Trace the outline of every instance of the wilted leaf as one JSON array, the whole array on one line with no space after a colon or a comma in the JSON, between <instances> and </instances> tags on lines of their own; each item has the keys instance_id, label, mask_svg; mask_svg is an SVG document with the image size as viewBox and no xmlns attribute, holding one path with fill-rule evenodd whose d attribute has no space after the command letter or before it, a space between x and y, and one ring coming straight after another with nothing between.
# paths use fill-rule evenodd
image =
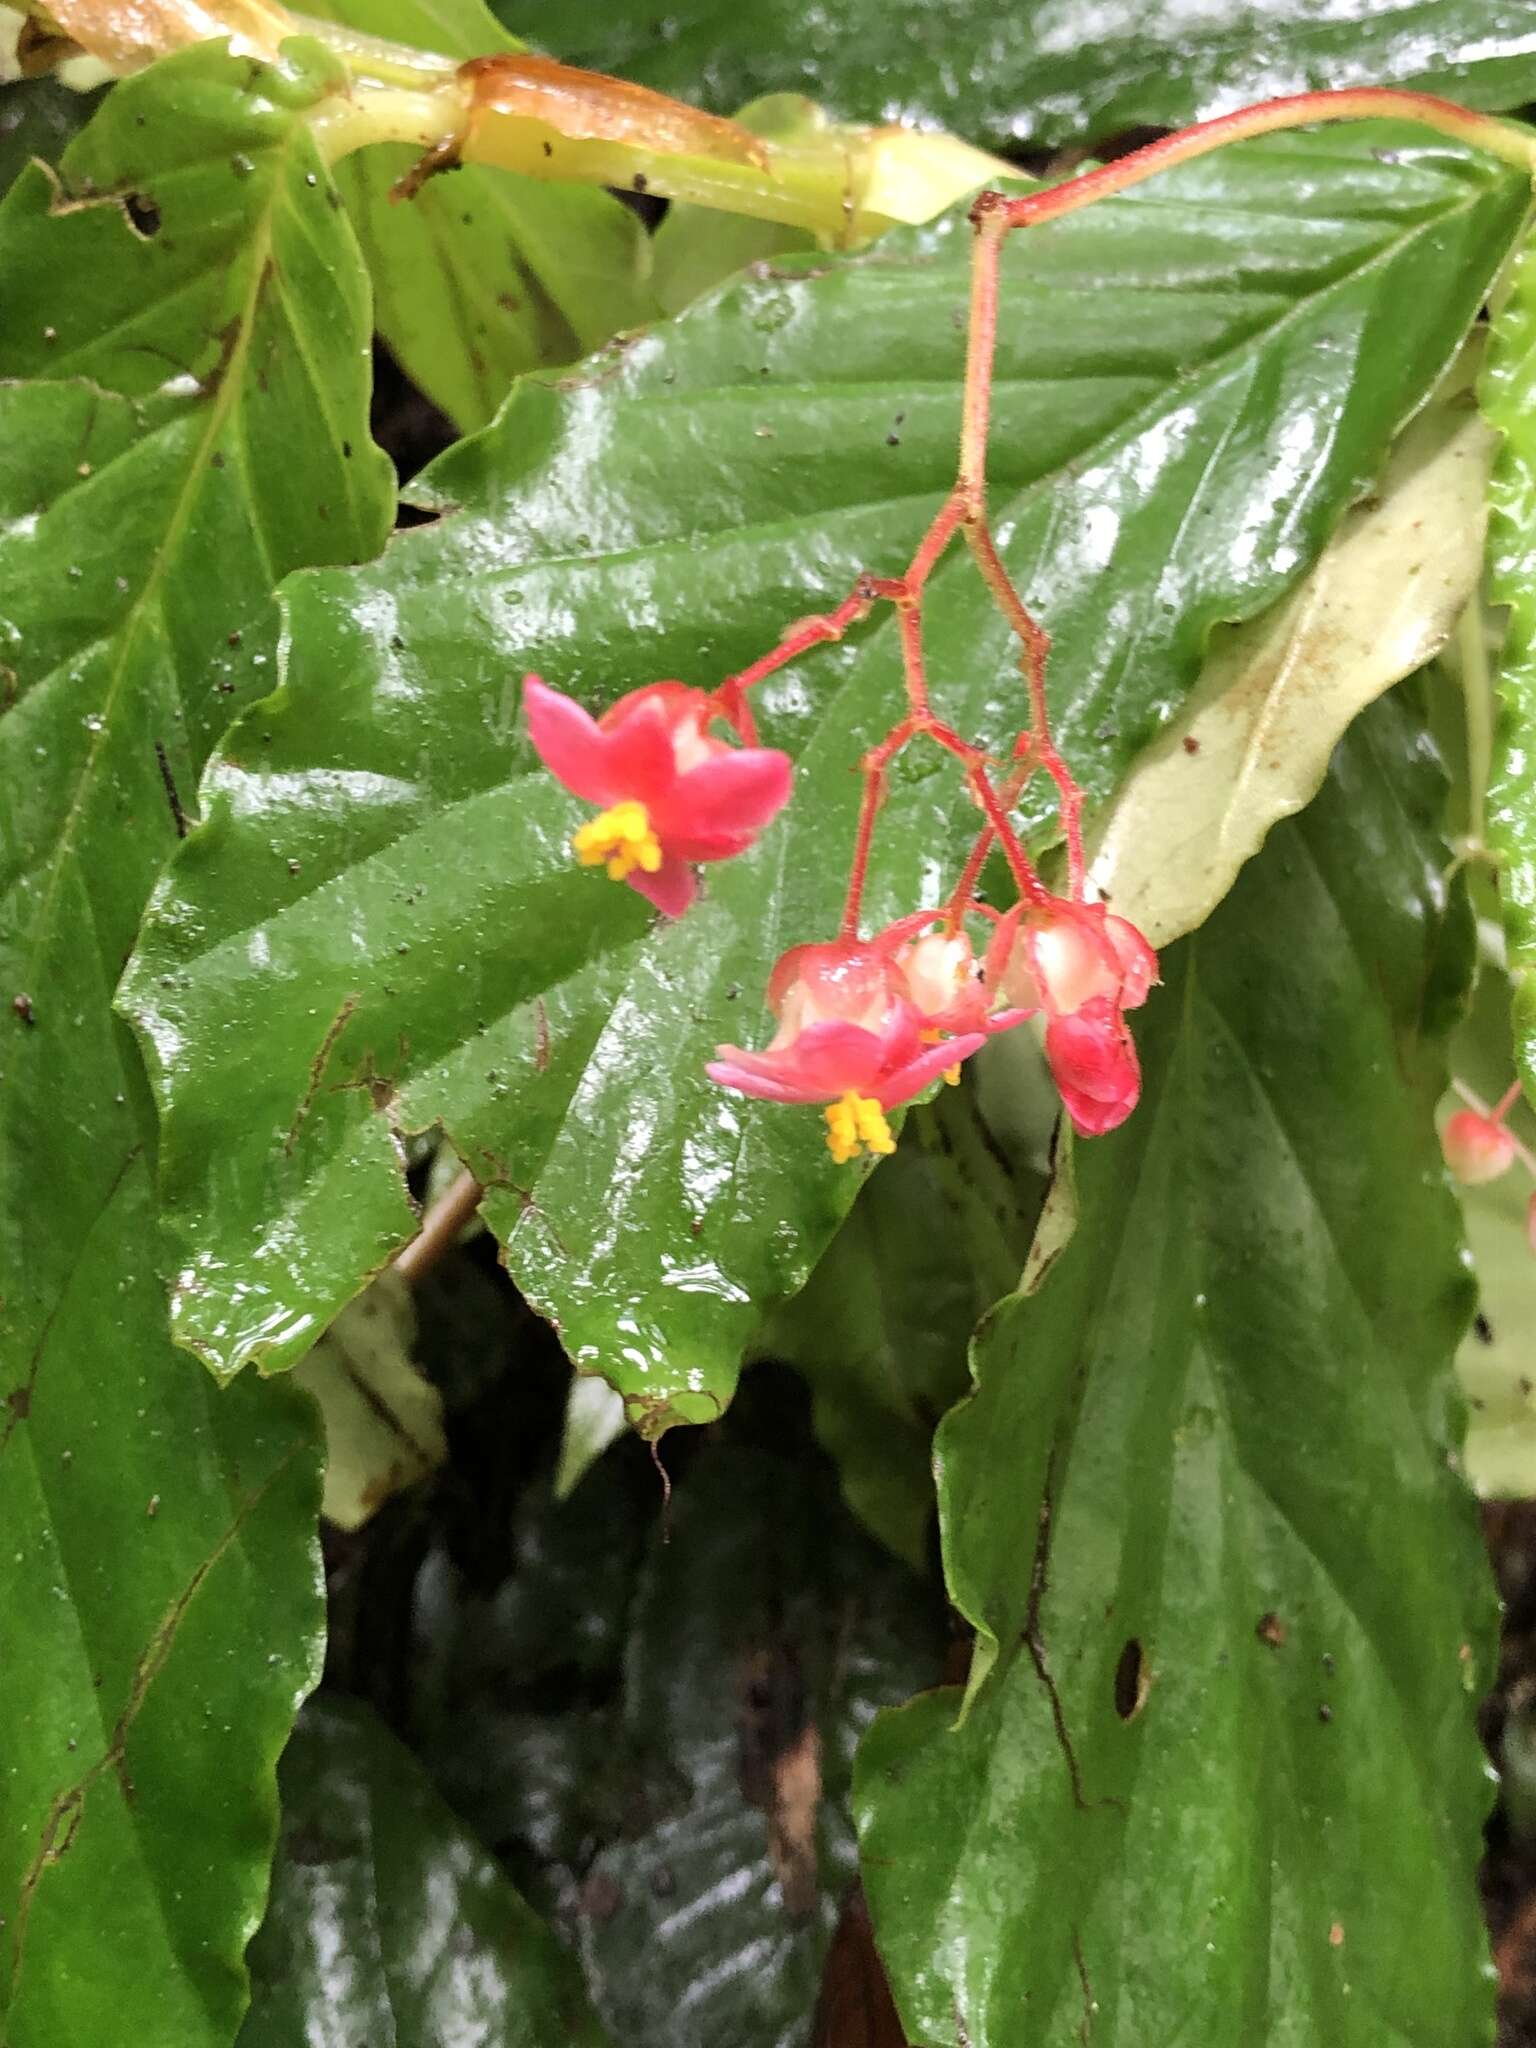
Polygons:
<instances>
[{"instance_id":1,"label":"wilted leaf","mask_svg":"<svg viewBox=\"0 0 1536 2048\"><path fill-rule=\"evenodd\" d=\"M1178 718L1139 761L1093 835L1092 877L1102 895L1159 948L1203 923L1276 822L1302 808L1321 786L1333 746L1351 720L1383 690L1424 665L1441 648L1481 581L1487 482L1496 440L1464 390L1430 407L1403 432L1373 497L1351 513L1296 591L1265 617L1218 635L1192 697Z\"/></svg>"},{"instance_id":2,"label":"wilted leaf","mask_svg":"<svg viewBox=\"0 0 1536 2048\"><path fill-rule=\"evenodd\" d=\"M359 1529L388 1498L431 1473L446 1457L441 1397L411 1358L416 1322L410 1287L389 1268L349 1305L296 1370L297 1381L318 1401L325 1429L326 1461L322 1511L328 1520L347 1530Z\"/></svg>"},{"instance_id":3,"label":"wilted leaf","mask_svg":"<svg viewBox=\"0 0 1536 2048\"><path fill-rule=\"evenodd\" d=\"M0 209L6 316L0 342L0 841L0 1399L0 1553L6 1557L0 1627L0 2031L10 2048L134 2041L227 2048L245 2001L242 1950L263 1896L275 1818L274 1758L316 1669L322 1613L314 1532L319 1487L312 1412L301 1396L252 1384L233 1403L201 1384L169 1341L152 1188L154 1120L134 1046L110 1012L112 990L181 812L195 812L198 768L231 712L269 686L276 643L272 585L288 568L370 552L389 523L380 458L367 441L365 285L303 120L314 89L299 69L273 75L205 49L114 89L59 171L25 170Z\"/></svg>"},{"instance_id":4,"label":"wilted leaf","mask_svg":"<svg viewBox=\"0 0 1536 2048\"><path fill-rule=\"evenodd\" d=\"M282 1839L267 1916L251 1947L252 2002L238 2048L299 2048L299 2043L384 2048L602 2048L603 2036L584 1994L579 1967L468 1831L446 1810L415 1762L361 1704L323 1694L307 1707L281 1760Z\"/></svg>"},{"instance_id":5,"label":"wilted leaf","mask_svg":"<svg viewBox=\"0 0 1536 2048\"><path fill-rule=\"evenodd\" d=\"M1202 930L1169 952L1139 1035L1148 1084L1139 1113L1111 1138L1077 1148L1079 1228L1036 1294L1004 1303L976 1348L977 1391L941 1428L937 1456L951 1594L980 1632L968 1716L956 1727L959 1693L935 1694L882 1718L861 1751L858 1796L865 1877L882 1951L913 2040L939 2048L1069 2048L1175 2040L1435 2044L1485 2039L1492 2009L1474 1879L1488 1784L1474 1718L1495 1614L1471 1503L1455 1476L1450 1364L1472 1303L1432 1119L1470 951L1465 903L1448 904L1439 821L1445 786L1413 708L1387 700L1364 715L1338 751L1326 788L1302 817L1279 827Z\"/></svg>"},{"instance_id":6,"label":"wilted leaf","mask_svg":"<svg viewBox=\"0 0 1536 2048\"><path fill-rule=\"evenodd\" d=\"M657 675L709 684L771 645L786 622L847 591L862 568L899 569L952 477L970 229L957 218L850 260L740 283L576 381L526 380L494 426L441 461L420 494L439 520L399 539L376 569L302 579L289 588L285 688L236 738L206 786L210 822L185 848L125 984L166 1118L166 1202L179 1253L174 1328L219 1371L287 1364L414 1221L399 1178L395 1133L439 1122L488 1188L484 1211L526 1296L556 1322L574 1363L612 1379L648 1430L718 1416L760 1314L800 1284L858 1189L829 1166L818 1118L726 1097L702 1073L717 1041L756 1039L769 964L784 945L836 929L859 795L853 767L901 702L896 635L888 616L764 690L764 734L797 755L797 801L750 856L712 870L706 900L662 930L636 896L573 866L567 840L582 813L534 764L518 729L517 679L530 667L597 704ZM1056 640L1052 688L1063 744L1093 799L1105 800L1193 683L1211 625L1261 610L1304 567L1458 346L1526 202L1521 180L1394 128L1246 146L1016 240L1008 251L993 462L997 516L1010 566ZM985 744L1005 745L1022 717L1016 650L962 557L930 584L927 654L940 704ZM874 921L934 898L975 828L975 811L945 764L916 753L901 762L882 824L867 913ZM259 1029L261 1062L228 1056Z\"/></svg>"}]
</instances>

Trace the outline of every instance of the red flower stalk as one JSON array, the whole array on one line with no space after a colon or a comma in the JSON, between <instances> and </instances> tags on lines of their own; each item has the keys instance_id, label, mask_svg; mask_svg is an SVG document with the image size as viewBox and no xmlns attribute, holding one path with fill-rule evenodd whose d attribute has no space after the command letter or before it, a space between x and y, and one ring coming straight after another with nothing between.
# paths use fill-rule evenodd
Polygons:
<instances>
[{"instance_id":1,"label":"red flower stalk","mask_svg":"<svg viewBox=\"0 0 1536 2048\"><path fill-rule=\"evenodd\" d=\"M713 1081L743 1094L779 1103L826 1104L827 1144L839 1164L865 1151L883 1155L895 1149L885 1112L910 1101L946 1069L964 1060L985 1041L982 1030L970 1031L925 1044L923 1020L888 949L856 940L797 946L782 956L770 977L767 1001L779 1024L774 1039L761 1054L723 1044L706 1070Z\"/></svg>"},{"instance_id":2,"label":"red flower stalk","mask_svg":"<svg viewBox=\"0 0 1536 2048\"><path fill-rule=\"evenodd\" d=\"M528 674L523 690L530 737L543 763L572 794L603 808L573 836L572 846L583 865L605 865L610 878L625 881L669 917L681 916L697 892L692 864L725 859L743 852L786 804L793 771L788 757L776 749L732 745L707 731L720 709L709 693L669 680L626 693L596 720L573 700Z\"/></svg>"}]
</instances>

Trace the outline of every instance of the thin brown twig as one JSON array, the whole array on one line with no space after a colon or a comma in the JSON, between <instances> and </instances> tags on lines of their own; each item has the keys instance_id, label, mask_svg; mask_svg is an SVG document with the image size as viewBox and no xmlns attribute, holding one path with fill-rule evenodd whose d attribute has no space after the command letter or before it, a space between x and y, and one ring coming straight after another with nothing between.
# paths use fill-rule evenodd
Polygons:
<instances>
[{"instance_id":1,"label":"thin brown twig","mask_svg":"<svg viewBox=\"0 0 1536 2048\"><path fill-rule=\"evenodd\" d=\"M461 1232L474 1213L484 1193L484 1187L466 1167L460 1171L441 1198L427 1210L418 1233L401 1251L393 1262L395 1269L408 1284L415 1286L457 1241Z\"/></svg>"}]
</instances>

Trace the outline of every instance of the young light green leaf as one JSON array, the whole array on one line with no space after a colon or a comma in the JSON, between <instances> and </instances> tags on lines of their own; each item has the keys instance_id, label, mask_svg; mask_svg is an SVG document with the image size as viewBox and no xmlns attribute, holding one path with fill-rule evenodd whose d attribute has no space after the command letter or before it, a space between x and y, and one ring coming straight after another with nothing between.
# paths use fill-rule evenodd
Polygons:
<instances>
[{"instance_id":1,"label":"young light green leaf","mask_svg":"<svg viewBox=\"0 0 1536 2048\"><path fill-rule=\"evenodd\" d=\"M429 2048L481 2041L502 2048L602 2048L604 2036L590 2008L577 1963L507 1880L493 1859L444 1806L408 1752L357 1702L322 1695L306 1707L281 1762L282 1838L268 1914L251 1947L252 2001L238 2048L296 2048L300 2042L355 2042L368 2048Z\"/></svg>"},{"instance_id":2,"label":"young light green leaf","mask_svg":"<svg viewBox=\"0 0 1536 2048\"><path fill-rule=\"evenodd\" d=\"M1534 1181L1522 1157L1500 1179L1458 1189L1477 1287L1478 1313L1458 1353L1458 1377L1469 1406L1463 1464L1470 1483L1483 1498L1527 1498L1536 1493L1536 1258L1527 1223ZM1510 1026L1511 990L1505 967L1502 929L1491 918L1479 923L1479 971L1471 1007L1452 1045L1453 1090L1442 1103L1442 1118L1467 1105L1468 1096L1485 1107L1499 1100L1509 1087L1514 1065ZM1504 1120L1529 1158L1536 1158L1536 1114L1525 1100L1516 1100Z\"/></svg>"},{"instance_id":3,"label":"young light green leaf","mask_svg":"<svg viewBox=\"0 0 1536 2048\"><path fill-rule=\"evenodd\" d=\"M255 1387L213 1400L168 1340L153 1194L153 1115L136 1051L109 1008L146 896L195 798L200 764L231 713L269 687L275 652L274 582L294 566L370 553L389 525L384 462L367 440L366 283L304 120L318 89L299 66L271 73L207 47L115 88L59 169L24 171L0 210L7 311L0 347L0 860L0 1295L0 1554L5 1555L0 1689L0 2034L11 2048L129 2039L228 2048L245 2001L242 1951L263 1897L276 1812L272 1769L298 1700L316 1677L322 1612L315 1543L318 1465L312 1408L290 1391Z\"/></svg>"},{"instance_id":4,"label":"young light green leaf","mask_svg":"<svg viewBox=\"0 0 1536 2048\"><path fill-rule=\"evenodd\" d=\"M1383 690L1427 663L1444 645L1481 580L1486 491L1495 440L1464 389L1432 405L1406 428L1372 497L1350 513L1301 585L1267 616L1217 635L1196 688L1178 718L1142 757L1094 830L1090 872L1101 894L1160 948L1203 923L1277 820L1299 811L1321 786L1334 745L1352 719Z\"/></svg>"},{"instance_id":5,"label":"young light green leaf","mask_svg":"<svg viewBox=\"0 0 1536 2048\"><path fill-rule=\"evenodd\" d=\"M1464 1221L1478 1286L1478 1315L1458 1355L1458 1377L1470 1407L1463 1461L1469 1482L1484 1499L1528 1499L1536 1494L1536 1261L1526 1220L1531 1188L1523 1176L1512 1175L1463 1192Z\"/></svg>"},{"instance_id":6,"label":"young light green leaf","mask_svg":"<svg viewBox=\"0 0 1536 2048\"><path fill-rule=\"evenodd\" d=\"M1079 144L1145 126L1173 128L1248 103L1303 91L1362 85L1415 86L1481 109L1517 108L1536 97L1536 57L1525 0L1403 0L1389 7L1356 0L1322 9L1301 0L1039 0L1000 8L994 0L916 0L895 16L878 0L848 0L839 9L808 13L800 0L760 0L747 16L724 0L689 0L658 19L650 0L568 0L553 17L545 0L497 0L497 12L513 31L551 45L564 60L616 72L724 112L759 93L807 91L847 119L900 119L941 124L996 146Z\"/></svg>"},{"instance_id":7,"label":"young light green leaf","mask_svg":"<svg viewBox=\"0 0 1536 2048\"><path fill-rule=\"evenodd\" d=\"M845 149L865 207L888 218L916 222L931 219L981 187L1017 176L1010 166L941 131L890 128L841 130L816 103L799 94L780 92L751 103L732 116L739 125L780 144ZM748 264L820 246L810 230L674 201L654 238L654 290L661 309L674 314ZM843 246L834 234L827 241Z\"/></svg>"},{"instance_id":8,"label":"young light green leaf","mask_svg":"<svg viewBox=\"0 0 1536 2048\"><path fill-rule=\"evenodd\" d=\"M634 894L572 864L568 840L582 813L536 766L518 728L518 678L531 668L596 705L659 675L708 685L772 644L786 622L845 593L861 570L900 570L952 477L970 229L954 217L850 259L743 281L579 379L523 382L494 426L441 461L420 495L440 515L362 573L304 577L289 588L284 690L237 737L207 783L208 824L184 848L124 985L165 1117L165 1192L180 1263L174 1328L220 1372L288 1364L413 1223L399 1176L395 1133L439 1122L488 1189L484 1210L528 1299L557 1322L574 1363L610 1378L648 1429L718 1416L758 1317L801 1283L858 1189L829 1166L818 1118L725 1096L702 1073L716 1042L755 1040L769 965L783 947L836 929L858 800L857 761L897 715L901 668L889 616L763 691L764 736L797 757L796 802L750 855L711 870L706 898L662 929ZM1065 750L1094 801L1105 800L1194 683L1212 626L1262 610L1304 568L1454 354L1523 213L1522 182L1458 150L1389 128L1244 146L1016 240L1007 253L992 469L1006 560L1055 639L1051 690ZM1001 749L1023 718L1016 650L961 553L930 584L927 652L938 700L958 727ZM894 773L865 911L875 922L934 899L975 830L975 811L944 764L914 753ZM260 1062L226 1057L259 1028Z\"/></svg>"},{"instance_id":9,"label":"young light green leaf","mask_svg":"<svg viewBox=\"0 0 1536 2048\"><path fill-rule=\"evenodd\" d=\"M373 146L342 162L336 172L373 279L378 329L409 378L464 432L490 420L518 375L535 366L571 362L652 316L649 241L639 217L610 194L594 187L545 183L493 168L470 164L429 182L408 201L393 202L390 189L415 160L409 147ZM365 32L462 59L520 49L480 0L319 0L307 11Z\"/></svg>"},{"instance_id":10,"label":"young light green leaf","mask_svg":"<svg viewBox=\"0 0 1536 2048\"><path fill-rule=\"evenodd\" d=\"M653 238L653 288L658 305L669 315L677 314L749 264L816 248L816 238L809 230L742 215L725 214L696 204L673 202ZM824 126L827 116L814 102L795 93L773 94L734 111L731 117L751 132L789 140Z\"/></svg>"},{"instance_id":11,"label":"young light green leaf","mask_svg":"<svg viewBox=\"0 0 1536 2048\"><path fill-rule=\"evenodd\" d=\"M1474 1880L1488 1787L1475 1718L1495 1610L1470 1500L1450 1469L1457 1418L1449 1372L1472 1302L1432 1118L1470 957L1470 918L1444 882L1443 781L1415 707L1387 699L1352 728L1314 805L1277 829L1210 921L1167 955L1139 1035L1147 1082L1141 1110L1118 1134L1077 1150L1078 1230L1037 1292L1003 1304L975 1347L976 1392L942 1426L936 1456L951 1595L979 1632L969 1712L957 1728L958 1693L934 1694L881 1719L862 1749L856 1790L864 1867L877 1933L912 2040L931 2048L1064 2048L1088 2035L1102 2048L1174 2039L1426 2044L1482 2039L1492 2022L1486 1951Z\"/></svg>"},{"instance_id":12,"label":"young light green leaf","mask_svg":"<svg viewBox=\"0 0 1536 2048\"><path fill-rule=\"evenodd\" d=\"M328 1520L349 1531L361 1527L391 1496L432 1473L447 1457L440 1395L415 1364L411 1355L416 1323L410 1287L393 1269L386 1269L362 1294L346 1306L326 1334L295 1370L296 1381L317 1400L325 1429L326 1459L322 1512Z\"/></svg>"}]
</instances>

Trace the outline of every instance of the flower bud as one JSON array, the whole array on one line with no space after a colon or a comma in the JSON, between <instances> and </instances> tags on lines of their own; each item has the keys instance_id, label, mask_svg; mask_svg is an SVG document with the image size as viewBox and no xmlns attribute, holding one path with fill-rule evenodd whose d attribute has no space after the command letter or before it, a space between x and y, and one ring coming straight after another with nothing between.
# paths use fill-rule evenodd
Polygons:
<instances>
[{"instance_id":1,"label":"flower bud","mask_svg":"<svg viewBox=\"0 0 1536 2048\"><path fill-rule=\"evenodd\" d=\"M1513 1162L1516 1149L1514 1138L1502 1123L1470 1109L1461 1109L1449 1117L1442 1134L1443 1153L1448 1167L1457 1180L1468 1186L1489 1182L1501 1176Z\"/></svg>"}]
</instances>

